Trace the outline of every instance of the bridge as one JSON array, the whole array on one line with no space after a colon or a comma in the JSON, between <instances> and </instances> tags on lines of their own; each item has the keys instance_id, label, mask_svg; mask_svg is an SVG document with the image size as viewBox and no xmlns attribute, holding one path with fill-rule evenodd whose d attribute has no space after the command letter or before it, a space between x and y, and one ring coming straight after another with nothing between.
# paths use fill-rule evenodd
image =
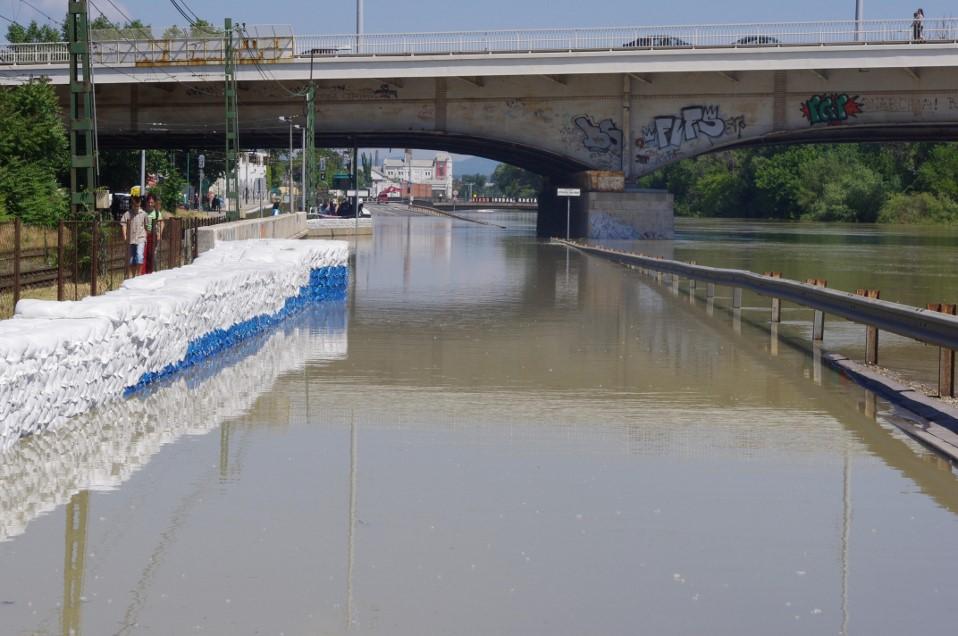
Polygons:
<instances>
[{"instance_id":1,"label":"bridge","mask_svg":"<svg viewBox=\"0 0 958 636\"><path fill-rule=\"evenodd\" d=\"M670 205L651 194L633 191L637 179L676 161L712 151L759 144L863 141L958 140L958 19L927 20L918 39L910 21L856 21L403 34L297 36L288 30L259 28L241 33L238 68L241 142L248 147L285 146L289 128L276 115L304 112L302 90L312 78L317 87L316 138L319 145L441 149L506 161L546 176L548 184L540 199L540 231L552 235L564 233L565 206L550 196L554 185L579 185L587 191L575 208L573 235L668 235L671 229ZM210 38L97 41L93 46L99 138L103 148L218 146L223 141L223 39ZM11 84L40 76L50 78L67 104L68 65L65 44L13 45L0 53L0 83Z\"/></svg>"}]
</instances>

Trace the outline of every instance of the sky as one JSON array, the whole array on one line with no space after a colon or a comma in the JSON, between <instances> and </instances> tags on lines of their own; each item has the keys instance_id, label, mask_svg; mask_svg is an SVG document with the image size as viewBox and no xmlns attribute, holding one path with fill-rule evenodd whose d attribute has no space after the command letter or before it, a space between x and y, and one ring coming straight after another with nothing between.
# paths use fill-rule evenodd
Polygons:
<instances>
[{"instance_id":1,"label":"sky","mask_svg":"<svg viewBox=\"0 0 958 636\"><path fill-rule=\"evenodd\" d=\"M707 2L703 0L670 0L666 2L640 2L636 0L596 0L583 4L582 0L486 0L479 2L456 0L365 0L366 32L409 32L553 27L577 27L668 25L853 19L856 0L803 0L795 1L743 0L732 2ZM197 15L215 24L221 24L227 15L248 24L270 24L293 25L298 34L327 34L352 33L355 29L355 0L328 1L282 0L184 0ZM889 0L865 0L865 19L909 19L918 6L923 7L927 18L958 15L958 5L952 0L919 0L911 3ZM185 22L169 0L111 0L123 13L157 28ZM0 0L0 15L23 22L47 20L22 0ZM65 12L67 0L25 0L59 20ZM112 20L120 17L108 0L93 0Z\"/></svg>"}]
</instances>

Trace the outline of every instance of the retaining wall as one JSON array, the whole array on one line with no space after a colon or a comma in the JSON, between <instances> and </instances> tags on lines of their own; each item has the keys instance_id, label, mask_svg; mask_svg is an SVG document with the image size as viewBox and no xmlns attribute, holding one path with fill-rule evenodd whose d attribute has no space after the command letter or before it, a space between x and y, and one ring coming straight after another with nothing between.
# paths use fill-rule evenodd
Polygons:
<instances>
[{"instance_id":1,"label":"retaining wall","mask_svg":"<svg viewBox=\"0 0 958 636\"><path fill-rule=\"evenodd\" d=\"M307 232L307 220L305 212L236 221L198 229L198 252L203 253L211 249L220 242L256 239L294 239L304 237Z\"/></svg>"},{"instance_id":2,"label":"retaining wall","mask_svg":"<svg viewBox=\"0 0 958 636\"><path fill-rule=\"evenodd\" d=\"M74 302L21 300L12 319L0 322L0 452L24 435L37 433L176 373L274 325L313 302L346 298L348 243L335 241L268 240L223 242L184 267L130 279L114 292Z\"/></svg>"}]
</instances>

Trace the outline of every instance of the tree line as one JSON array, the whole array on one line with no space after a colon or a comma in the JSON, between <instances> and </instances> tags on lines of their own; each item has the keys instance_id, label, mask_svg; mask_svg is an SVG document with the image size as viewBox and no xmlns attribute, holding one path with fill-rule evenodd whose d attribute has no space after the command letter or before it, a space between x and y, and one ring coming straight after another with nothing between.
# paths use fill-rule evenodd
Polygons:
<instances>
[{"instance_id":1,"label":"tree line","mask_svg":"<svg viewBox=\"0 0 958 636\"><path fill-rule=\"evenodd\" d=\"M891 144L853 144L803 145L734 150L706 155L676 163L641 180L641 186L667 189L674 194L677 214L685 216L854 222L909 223L945 223L958 221L958 143L895 143Z\"/></svg>"}]
</instances>

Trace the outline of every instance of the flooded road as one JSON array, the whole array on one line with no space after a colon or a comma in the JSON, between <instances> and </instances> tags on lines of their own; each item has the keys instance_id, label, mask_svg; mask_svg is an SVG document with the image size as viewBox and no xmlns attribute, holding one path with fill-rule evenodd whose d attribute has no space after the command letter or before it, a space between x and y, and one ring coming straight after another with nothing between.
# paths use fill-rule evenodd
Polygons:
<instances>
[{"instance_id":1,"label":"flooded road","mask_svg":"<svg viewBox=\"0 0 958 636\"><path fill-rule=\"evenodd\" d=\"M801 347L805 318L796 312L774 340L757 308L736 328L723 300L710 308L614 265L537 241L531 214L483 214L508 230L430 217L377 217L375 236L359 238L349 301L308 310L282 326L144 395L79 420L72 427L24 441L0 462L0 634L728 634L893 634L950 631L958 616L958 482L951 466L896 431L896 409L822 367ZM678 242L654 246L684 260L823 278L839 288L869 286L814 239L742 238L751 228L703 224L683 226ZM850 239L833 241L856 252L861 274L881 263L898 268L879 282L886 298L953 294L955 284L941 268L955 259L954 244L934 246L927 261L909 265L912 252ZM852 325L829 324L826 345L857 347ZM901 345L900 358L918 361L922 355ZM887 258L898 252L910 255L897 267Z\"/></svg>"}]
</instances>

